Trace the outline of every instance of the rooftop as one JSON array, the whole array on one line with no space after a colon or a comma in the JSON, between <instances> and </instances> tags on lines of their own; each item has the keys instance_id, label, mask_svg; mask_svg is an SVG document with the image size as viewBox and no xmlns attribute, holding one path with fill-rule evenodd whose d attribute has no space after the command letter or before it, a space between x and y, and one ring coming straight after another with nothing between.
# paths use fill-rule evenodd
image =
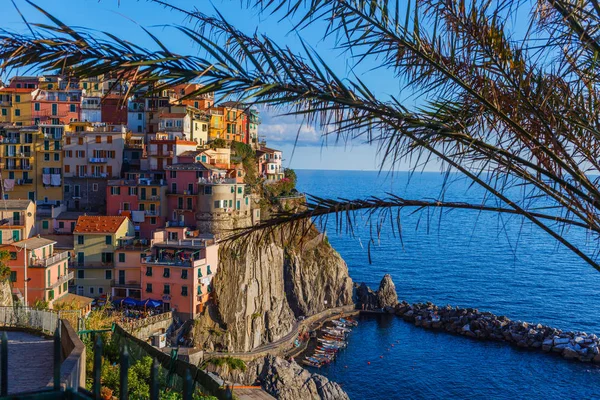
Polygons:
<instances>
[{"instance_id":1,"label":"rooftop","mask_svg":"<svg viewBox=\"0 0 600 400\"><path fill-rule=\"evenodd\" d=\"M261 147L261 148L257 150L257 154L259 152L269 153L271 154L275 152L281 152L281 150L278 150L265 147Z\"/></svg>"},{"instance_id":2,"label":"rooftop","mask_svg":"<svg viewBox=\"0 0 600 400\"><path fill-rule=\"evenodd\" d=\"M25 200L9 199L5 199L0 202L0 211L2 210L1 209L20 210L25 210L32 204L32 200Z\"/></svg>"},{"instance_id":3,"label":"rooftop","mask_svg":"<svg viewBox=\"0 0 600 400\"><path fill-rule=\"evenodd\" d=\"M196 170L204 171L217 170L219 169L207 163L199 162L193 163L179 163L165 166L164 169L167 170Z\"/></svg>"},{"instance_id":4,"label":"rooftop","mask_svg":"<svg viewBox=\"0 0 600 400\"><path fill-rule=\"evenodd\" d=\"M62 303L67 304L75 303L74 304L81 309L86 307L94 301L94 299L70 293L67 293L59 299L54 302L55 306Z\"/></svg>"},{"instance_id":5,"label":"rooftop","mask_svg":"<svg viewBox=\"0 0 600 400\"><path fill-rule=\"evenodd\" d=\"M80 216L77 221L74 231L74 233L116 233L119 228L128 218L124 216Z\"/></svg>"},{"instance_id":6,"label":"rooftop","mask_svg":"<svg viewBox=\"0 0 600 400\"><path fill-rule=\"evenodd\" d=\"M98 214L94 213L89 213L78 211L64 211L66 212L62 212L57 216L56 220L76 220L81 216L95 216Z\"/></svg>"},{"instance_id":7,"label":"rooftop","mask_svg":"<svg viewBox=\"0 0 600 400\"><path fill-rule=\"evenodd\" d=\"M15 243L9 244L12 246L22 248L26 248L30 250L36 249L51 245L56 243L55 241L47 239L40 237L33 237L35 238L26 239Z\"/></svg>"}]
</instances>

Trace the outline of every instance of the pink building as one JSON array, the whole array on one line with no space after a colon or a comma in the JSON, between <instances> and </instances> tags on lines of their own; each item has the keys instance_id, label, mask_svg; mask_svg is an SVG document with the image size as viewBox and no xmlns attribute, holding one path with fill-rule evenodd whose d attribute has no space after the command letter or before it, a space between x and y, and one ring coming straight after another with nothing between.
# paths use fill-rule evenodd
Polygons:
<instances>
[{"instance_id":1,"label":"pink building","mask_svg":"<svg viewBox=\"0 0 600 400\"><path fill-rule=\"evenodd\" d=\"M75 85L58 77L51 77L40 78L39 88L32 91L31 111L34 124L68 124L80 120L81 104L81 90Z\"/></svg>"},{"instance_id":2,"label":"pink building","mask_svg":"<svg viewBox=\"0 0 600 400\"><path fill-rule=\"evenodd\" d=\"M164 181L147 178L139 178L131 180L120 179L109 181L106 189L107 207L107 215L112 216L124 215L129 217L134 224L136 238L141 239L151 239L153 231L164 228L168 217L167 212L167 202L163 201L166 197L166 191L167 187Z\"/></svg>"},{"instance_id":3,"label":"pink building","mask_svg":"<svg viewBox=\"0 0 600 400\"><path fill-rule=\"evenodd\" d=\"M197 231L192 231L184 227L169 227L164 230L155 232L151 244L151 253L142 258L142 272L141 276L142 298L147 299L161 300L164 304L164 310L173 310L182 318L187 319L194 318L203 311L206 304L211 299L212 285L212 279L217 270L218 256L218 246L212 236L199 236Z\"/></svg>"},{"instance_id":4,"label":"pink building","mask_svg":"<svg viewBox=\"0 0 600 400\"><path fill-rule=\"evenodd\" d=\"M123 238L118 240L118 244L115 253L114 276L111 284L112 288L112 297L116 299L129 297L139 300L142 298L141 282L141 271L142 267L141 260L141 255L149 246L149 240L130 238Z\"/></svg>"},{"instance_id":5,"label":"pink building","mask_svg":"<svg viewBox=\"0 0 600 400\"><path fill-rule=\"evenodd\" d=\"M196 150L197 146L195 142L186 140L174 139L169 139L167 135L163 134L157 134L155 139L150 141L147 147L146 156L146 160L142 159L141 170L160 171L164 171L167 165L178 163L178 156L189 151Z\"/></svg>"},{"instance_id":6,"label":"pink building","mask_svg":"<svg viewBox=\"0 0 600 400\"><path fill-rule=\"evenodd\" d=\"M168 209L170 214L168 216L171 226L196 227L196 219L198 192L198 181L211 179L216 172L209 164L197 163L180 163L166 166L167 196Z\"/></svg>"}]
</instances>

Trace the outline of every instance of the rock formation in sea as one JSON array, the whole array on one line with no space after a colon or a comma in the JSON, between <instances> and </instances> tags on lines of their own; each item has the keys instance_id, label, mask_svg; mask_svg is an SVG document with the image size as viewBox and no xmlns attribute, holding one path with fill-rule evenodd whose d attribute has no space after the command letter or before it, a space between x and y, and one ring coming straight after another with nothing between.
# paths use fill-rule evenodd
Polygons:
<instances>
[{"instance_id":1,"label":"rock formation in sea","mask_svg":"<svg viewBox=\"0 0 600 400\"><path fill-rule=\"evenodd\" d=\"M216 305L196 321L192 335L195 344L208 350L216 349L230 352L249 351L261 345L281 339L292 330L299 317L313 315L329 308L352 304L353 284L346 264L339 254L331 247L326 237L313 229L301 244L284 247L275 242L247 243L243 246L231 245L221 247L219 267L213 282Z\"/></svg>"},{"instance_id":2,"label":"rock formation in sea","mask_svg":"<svg viewBox=\"0 0 600 400\"><path fill-rule=\"evenodd\" d=\"M379 287L377 291L374 291L364 283L358 284L354 283L354 300L358 309L365 310L371 310L384 308L395 307L398 303L398 296L396 292L395 285L390 275L386 274L382 279Z\"/></svg>"},{"instance_id":3,"label":"rock formation in sea","mask_svg":"<svg viewBox=\"0 0 600 400\"><path fill-rule=\"evenodd\" d=\"M220 376L239 383L247 385L260 384L263 389L278 399L287 400L305 399L310 400L345 400L350 398L338 384L319 374L309 372L294 361L287 361L279 357L268 356L248 363L245 371L231 370L226 364L218 367L209 365L208 370L216 373Z\"/></svg>"},{"instance_id":4,"label":"rock formation in sea","mask_svg":"<svg viewBox=\"0 0 600 400\"><path fill-rule=\"evenodd\" d=\"M395 286L394 282L393 282L390 274L386 274L381 281L379 288L377 292L377 297L379 304L380 308L391 307L395 307L398 303L398 297Z\"/></svg>"}]
</instances>

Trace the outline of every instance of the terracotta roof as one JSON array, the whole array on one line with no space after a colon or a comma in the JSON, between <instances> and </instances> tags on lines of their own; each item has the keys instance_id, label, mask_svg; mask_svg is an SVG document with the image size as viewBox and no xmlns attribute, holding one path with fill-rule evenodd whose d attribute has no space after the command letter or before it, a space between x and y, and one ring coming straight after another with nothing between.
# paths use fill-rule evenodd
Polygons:
<instances>
[{"instance_id":1,"label":"terracotta roof","mask_svg":"<svg viewBox=\"0 0 600 400\"><path fill-rule=\"evenodd\" d=\"M260 151L271 154L275 152L281 152L281 150L278 150L265 147L262 147L258 150Z\"/></svg>"},{"instance_id":2,"label":"terracotta roof","mask_svg":"<svg viewBox=\"0 0 600 400\"><path fill-rule=\"evenodd\" d=\"M77 221L74 231L74 233L116 233L123 222L127 220L127 217L123 216L80 216Z\"/></svg>"},{"instance_id":3,"label":"terracotta roof","mask_svg":"<svg viewBox=\"0 0 600 400\"><path fill-rule=\"evenodd\" d=\"M68 293L53 302L55 306L63 303L68 304L74 303L73 304L80 308L85 308L92 303L94 299L70 293Z\"/></svg>"},{"instance_id":4,"label":"terracotta roof","mask_svg":"<svg viewBox=\"0 0 600 400\"><path fill-rule=\"evenodd\" d=\"M179 156L188 157L192 157L204 152L205 151L195 150L189 150L184 152L180 154L179 155Z\"/></svg>"}]
</instances>

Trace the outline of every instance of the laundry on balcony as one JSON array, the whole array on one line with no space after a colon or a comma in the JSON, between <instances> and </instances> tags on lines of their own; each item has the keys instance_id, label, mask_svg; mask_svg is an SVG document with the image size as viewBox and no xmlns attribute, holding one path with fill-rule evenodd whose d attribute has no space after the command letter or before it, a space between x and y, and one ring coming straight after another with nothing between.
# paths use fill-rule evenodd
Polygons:
<instances>
[{"instance_id":1,"label":"laundry on balcony","mask_svg":"<svg viewBox=\"0 0 600 400\"><path fill-rule=\"evenodd\" d=\"M132 216L132 221L135 222L144 222L145 212L143 211L133 211L131 212Z\"/></svg>"},{"instance_id":2,"label":"laundry on balcony","mask_svg":"<svg viewBox=\"0 0 600 400\"><path fill-rule=\"evenodd\" d=\"M51 185L54 186L60 186L61 184L61 175L59 174L52 174L51 177Z\"/></svg>"},{"instance_id":3,"label":"laundry on balcony","mask_svg":"<svg viewBox=\"0 0 600 400\"><path fill-rule=\"evenodd\" d=\"M49 174L43 174L42 176L42 180L44 185L50 185L51 183L51 175Z\"/></svg>"},{"instance_id":4,"label":"laundry on balcony","mask_svg":"<svg viewBox=\"0 0 600 400\"><path fill-rule=\"evenodd\" d=\"M15 180L13 179L4 179L3 182L4 190L7 191L12 191L14 188L15 184Z\"/></svg>"}]
</instances>

